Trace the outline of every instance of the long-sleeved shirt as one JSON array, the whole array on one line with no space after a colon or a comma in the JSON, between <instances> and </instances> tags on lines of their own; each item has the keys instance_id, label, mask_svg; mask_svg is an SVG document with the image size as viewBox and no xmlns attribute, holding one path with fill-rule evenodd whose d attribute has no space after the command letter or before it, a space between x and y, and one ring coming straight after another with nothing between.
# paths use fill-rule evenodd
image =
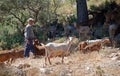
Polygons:
<instances>
[{"instance_id":1,"label":"long-sleeved shirt","mask_svg":"<svg viewBox=\"0 0 120 76\"><path fill-rule=\"evenodd\" d=\"M29 23L25 28L25 32L24 33L25 39L34 39L35 37L33 30L33 28Z\"/></svg>"}]
</instances>

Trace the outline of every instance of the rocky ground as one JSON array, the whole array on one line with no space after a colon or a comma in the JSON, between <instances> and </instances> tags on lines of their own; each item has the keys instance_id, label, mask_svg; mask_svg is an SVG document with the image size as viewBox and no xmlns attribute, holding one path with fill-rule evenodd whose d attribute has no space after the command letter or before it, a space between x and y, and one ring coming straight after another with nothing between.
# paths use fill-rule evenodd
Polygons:
<instances>
[{"instance_id":1,"label":"rocky ground","mask_svg":"<svg viewBox=\"0 0 120 76\"><path fill-rule=\"evenodd\" d=\"M0 76L120 76L120 50L116 48L114 49L106 47L105 49L101 49L99 53L97 52L92 52L87 54L83 54L77 51L76 52L72 52L71 55L64 58L64 62L62 65L61 61L61 57L51 58L52 65L44 65L44 57L30 58L19 58L12 62L12 64L6 63L8 64L2 63L1 62L0 69Z\"/></svg>"}]
</instances>

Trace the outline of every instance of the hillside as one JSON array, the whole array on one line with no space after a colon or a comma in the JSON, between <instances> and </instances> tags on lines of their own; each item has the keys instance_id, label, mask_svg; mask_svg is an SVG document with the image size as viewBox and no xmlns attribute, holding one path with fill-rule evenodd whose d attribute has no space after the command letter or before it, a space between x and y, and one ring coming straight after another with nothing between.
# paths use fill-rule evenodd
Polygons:
<instances>
[{"instance_id":1,"label":"hillside","mask_svg":"<svg viewBox=\"0 0 120 76\"><path fill-rule=\"evenodd\" d=\"M61 63L61 58L59 57L53 58L51 59L52 65L49 65L49 63L46 67L44 64L44 57L41 56L36 58L19 58L15 60L12 64L5 64L1 63L0 68L0 76L119 76L120 72L120 50L116 48L114 49L107 47L105 49L101 49L99 53L97 52L92 52L87 54L83 54L77 51L70 54L70 56L64 58L64 64Z\"/></svg>"}]
</instances>

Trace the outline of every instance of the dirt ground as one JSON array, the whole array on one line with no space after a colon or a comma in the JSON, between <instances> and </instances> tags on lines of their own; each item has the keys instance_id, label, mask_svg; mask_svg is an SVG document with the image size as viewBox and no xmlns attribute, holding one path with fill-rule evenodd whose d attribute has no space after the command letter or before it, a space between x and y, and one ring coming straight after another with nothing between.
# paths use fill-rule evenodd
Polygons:
<instances>
[{"instance_id":1,"label":"dirt ground","mask_svg":"<svg viewBox=\"0 0 120 76\"><path fill-rule=\"evenodd\" d=\"M105 49L101 49L99 53L97 52L92 52L87 54L83 54L78 51L74 52L71 53L70 56L65 57L64 59L64 63L62 65L61 61L61 57L59 57L51 58L52 65L49 64L49 62L46 66L44 63L45 63L44 57L41 56L36 58L19 58L12 62L12 64L6 63L1 63L0 68L0 76L120 76L120 50L117 48L111 49L113 48L106 47Z\"/></svg>"}]
</instances>

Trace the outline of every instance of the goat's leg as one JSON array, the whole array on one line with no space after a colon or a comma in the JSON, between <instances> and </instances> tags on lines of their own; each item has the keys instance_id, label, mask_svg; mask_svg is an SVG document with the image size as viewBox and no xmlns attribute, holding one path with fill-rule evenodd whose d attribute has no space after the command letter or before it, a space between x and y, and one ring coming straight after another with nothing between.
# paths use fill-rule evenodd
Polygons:
<instances>
[{"instance_id":1,"label":"goat's leg","mask_svg":"<svg viewBox=\"0 0 120 76\"><path fill-rule=\"evenodd\" d=\"M79 32L79 41L81 41L81 37L80 39L81 34Z\"/></svg>"},{"instance_id":2,"label":"goat's leg","mask_svg":"<svg viewBox=\"0 0 120 76\"><path fill-rule=\"evenodd\" d=\"M45 57L45 65L47 65L47 59L48 59L50 66L51 64L50 57L46 56L48 57Z\"/></svg>"},{"instance_id":3,"label":"goat's leg","mask_svg":"<svg viewBox=\"0 0 120 76\"><path fill-rule=\"evenodd\" d=\"M45 65L47 65L47 62L46 64L47 60L47 57L45 57Z\"/></svg>"},{"instance_id":4,"label":"goat's leg","mask_svg":"<svg viewBox=\"0 0 120 76\"><path fill-rule=\"evenodd\" d=\"M112 45L114 49L116 47L117 43L114 39L112 42L114 44Z\"/></svg>"},{"instance_id":5,"label":"goat's leg","mask_svg":"<svg viewBox=\"0 0 120 76\"><path fill-rule=\"evenodd\" d=\"M97 50L98 54L99 54L100 49Z\"/></svg>"},{"instance_id":6,"label":"goat's leg","mask_svg":"<svg viewBox=\"0 0 120 76\"><path fill-rule=\"evenodd\" d=\"M51 65L50 57L48 57L49 64Z\"/></svg>"},{"instance_id":7,"label":"goat's leg","mask_svg":"<svg viewBox=\"0 0 120 76\"><path fill-rule=\"evenodd\" d=\"M64 56L62 56L62 63L64 63Z\"/></svg>"},{"instance_id":8,"label":"goat's leg","mask_svg":"<svg viewBox=\"0 0 120 76\"><path fill-rule=\"evenodd\" d=\"M113 42L113 38L110 37L110 42L113 49L114 47Z\"/></svg>"},{"instance_id":9,"label":"goat's leg","mask_svg":"<svg viewBox=\"0 0 120 76\"><path fill-rule=\"evenodd\" d=\"M87 50L86 49L82 49L81 51L84 55L85 54Z\"/></svg>"}]
</instances>

